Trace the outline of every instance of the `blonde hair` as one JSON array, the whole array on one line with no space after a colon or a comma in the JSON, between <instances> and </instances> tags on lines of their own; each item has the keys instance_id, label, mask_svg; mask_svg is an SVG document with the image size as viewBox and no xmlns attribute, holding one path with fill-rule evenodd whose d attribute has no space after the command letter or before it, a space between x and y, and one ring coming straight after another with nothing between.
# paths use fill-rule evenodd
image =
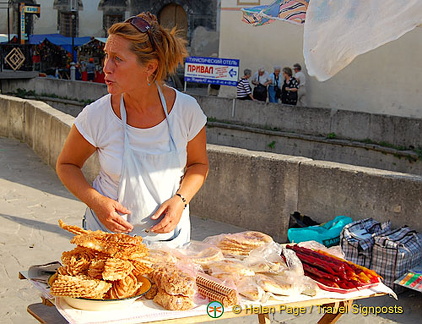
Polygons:
<instances>
[{"instance_id":1,"label":"blonde hair","mask_svg":"<svg viewBox=\"0 0 422 324\"><path fill-rule=\"evenodd\" d=\"M159 24L156 16L148 12L136 15L149 23L151 27L147 32L143 33L129 23L125 22L114 23L108 30L108 34L120 36L131 42L131 51L137 55L140 64L144 65L153 60L158 60L158 66L153 75L153 80L162 83L167 77L175 72L179 64L183 64L184 58L188 56L186 48L186 40L179 36L175 26L172 30L166 29Z\"/></svg>"}]
</instances>

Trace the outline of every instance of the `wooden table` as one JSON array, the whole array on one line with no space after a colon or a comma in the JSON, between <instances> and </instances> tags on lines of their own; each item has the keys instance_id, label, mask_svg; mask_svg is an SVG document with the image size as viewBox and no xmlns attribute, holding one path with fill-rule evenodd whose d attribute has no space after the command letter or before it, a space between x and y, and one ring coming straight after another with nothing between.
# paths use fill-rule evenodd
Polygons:
<instances>
[{"instance_id":1,"label":"wooden table","mask_svg":"<svg viewBox=\"0 0 422 324\"><path fill-rule=\"evenodd\" d=\"M272 309L278 309L282 306L294 308L310 307L315 306L325 307L332 311L323 313L322 317L317 324L325 324L336 323L339 318L343 315L345 306L350 308L354 300L380 296L385 295L385 293L375 293L370 295L350 298L337 299L331 298L318 298L302 301L296 301L279 303L271 305L263 305ZM150 322L144 322L142 323L167 324L182 323L186 324L227 319L246 316L257 315L259 324L270 324L269 313L264 311L259 313L257 312L245 311L245 306L242 306L242 311L239 315L231 311L227 311L219 318L213 318L205 314L174 319L162 320ZM28 313L30 314L41 323L50 324L61 324L68 323L55 306L53 300L48 299L41 296L41 302L29 305L27 308ZM19 272L19 279L28 279L24 272Z\"/></svg>"},{"instance_id":2,"label":"wooden table","mask_svg":"<svg viewBox=\"0 0 422 324\"><path fill-rule=\"evenodd\" d=\"M372 294L374 295L350 299L346 299L342 300L325 298L326 299L314 299L306 301L287 303L270 306L278 309L282 305L298 308L302 307L321 306L331 309L337 309L337 311L324 314L318 322L318 324L325 324L336 323L338 319L342 316L344 312L338 311L342 307L351 307L354 300L385 295L383 294ZM54 306L54 305L51 301L43 299L41 303L32 304L28 306L27 311L42 324L63 324L67 322ZM206 314L168 320L149 322L144 323L165 324L170 324L181 323L188 324L202 322L215 321L215 320L254 315L258 315L258 324L270 324L269 313L254 314L243 312L239 314L235 314L231 311L229 312L225 312L221 318L212 318Z\"/></svg>"}]
</instances>

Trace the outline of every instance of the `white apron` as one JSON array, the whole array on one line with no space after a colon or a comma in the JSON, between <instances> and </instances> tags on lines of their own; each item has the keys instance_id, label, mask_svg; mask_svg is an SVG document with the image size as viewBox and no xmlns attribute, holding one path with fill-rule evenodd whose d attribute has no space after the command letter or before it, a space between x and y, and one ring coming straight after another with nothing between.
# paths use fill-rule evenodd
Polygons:
<instances>
[{"instance_id":1,"label":"white apron","mask_svg":"<svg viewBox=\"0 0 422 324\"><path fill-rule=\"evenodd\" d=\"M189 242L190 238L190 228L189 211L186 207L178 224L173 232L161 234L146 233L151 227L160 222L163 216L156 220L152 220L151 217L161 204L175 194L179 187L184 172L186 157L186 149L178 150L173 137L172 127L169 121L166 102L160 87L157 85L169 132L169 152L153 154L140 151L129 143L128 129L126 112L122 94L120 104L120 110L122 122L124 129L124 154L122 164L122 169L118 193L118 201L132 212L127 215L121 215L135 227L130 235L142 236L145 243L159 242L174 247L180 246ZM84 221L84 228L91 230L101 230L110 232L98 219L90 208L87 208Z\"/></svg>"}]
</instances>

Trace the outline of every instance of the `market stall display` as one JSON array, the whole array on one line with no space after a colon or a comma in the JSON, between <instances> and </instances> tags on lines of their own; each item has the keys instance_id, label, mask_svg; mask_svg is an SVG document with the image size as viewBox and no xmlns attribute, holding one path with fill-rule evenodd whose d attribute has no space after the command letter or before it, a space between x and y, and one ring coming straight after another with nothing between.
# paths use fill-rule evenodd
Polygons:
<instances>
[{"instance_id":1,"label":"market stall display","mask_svg":"<svg viewBox=\"0 0 422 324\"><path fill-rule=\"evenodd\" d=\"M291 303L314 302L324 303L333 298L346 299L373 295L377 293L394 293L382 284L375 273L346 261L331 256L322 251L318 251L295 245L283 246L273 241L271 237L263 233L250 231L209 237L202 242L193 242L182 248L172 249L158 245L145 246L140 237L133 237L123 234L112 234L99 231L88 231L60 222L60 226L75 235L70 241L78 247L62 253L62 263L58 268L54 280L50 280L51 288L46 287L44 293L70 323L89 322L93 313L83 313L89 309L97 309L99 318L106 315L100 311L105 308L89 302L105 303L112 301L122 301L116 308L125 307L129 312L108 313L108 320L129 323L148 322L160 319L180 318L204 314L208 303L218 300L230 313L232 306L253 303L257 305L275 305ZM323 271L327 274L323 282L315 274ZM339 279L329 275L333 270L340 271ZM137 301L129 301L123 306L123 301L131 298ZM88 300L88 306L81 304L82 300ZM75 313L75 307L83 310ZM332 288L344 289L339 292Z\"/></svg>"}]
</instances>

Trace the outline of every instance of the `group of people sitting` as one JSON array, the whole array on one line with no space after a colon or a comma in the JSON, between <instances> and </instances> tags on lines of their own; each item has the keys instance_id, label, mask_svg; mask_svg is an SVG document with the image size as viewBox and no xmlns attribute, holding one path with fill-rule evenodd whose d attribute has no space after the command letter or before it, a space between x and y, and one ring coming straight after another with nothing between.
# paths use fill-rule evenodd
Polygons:
<instances>
[{"instance_id":1,"label":"group of people sitting","mask_svg":"<svg viewBox=\"0 0 422 324\"><path fill-rule=\"evenodd\" d=\"M275 66L273 74L266 72L264 68L260 68L253 76L251 82L254 86L253 91L249 81L250 80L252 73L250 69L245 69L243 77L239 81L237 87L237 99L242 100L254 100L267 102L267 98L270 103L276 103L280 102L284 104L306 106L305 99L306 92L305 90L306 78L303 72L300 64L296 63L293 67L294 73L290 67L281 68L280 66Z\"/></svg>"}]
</instances>

